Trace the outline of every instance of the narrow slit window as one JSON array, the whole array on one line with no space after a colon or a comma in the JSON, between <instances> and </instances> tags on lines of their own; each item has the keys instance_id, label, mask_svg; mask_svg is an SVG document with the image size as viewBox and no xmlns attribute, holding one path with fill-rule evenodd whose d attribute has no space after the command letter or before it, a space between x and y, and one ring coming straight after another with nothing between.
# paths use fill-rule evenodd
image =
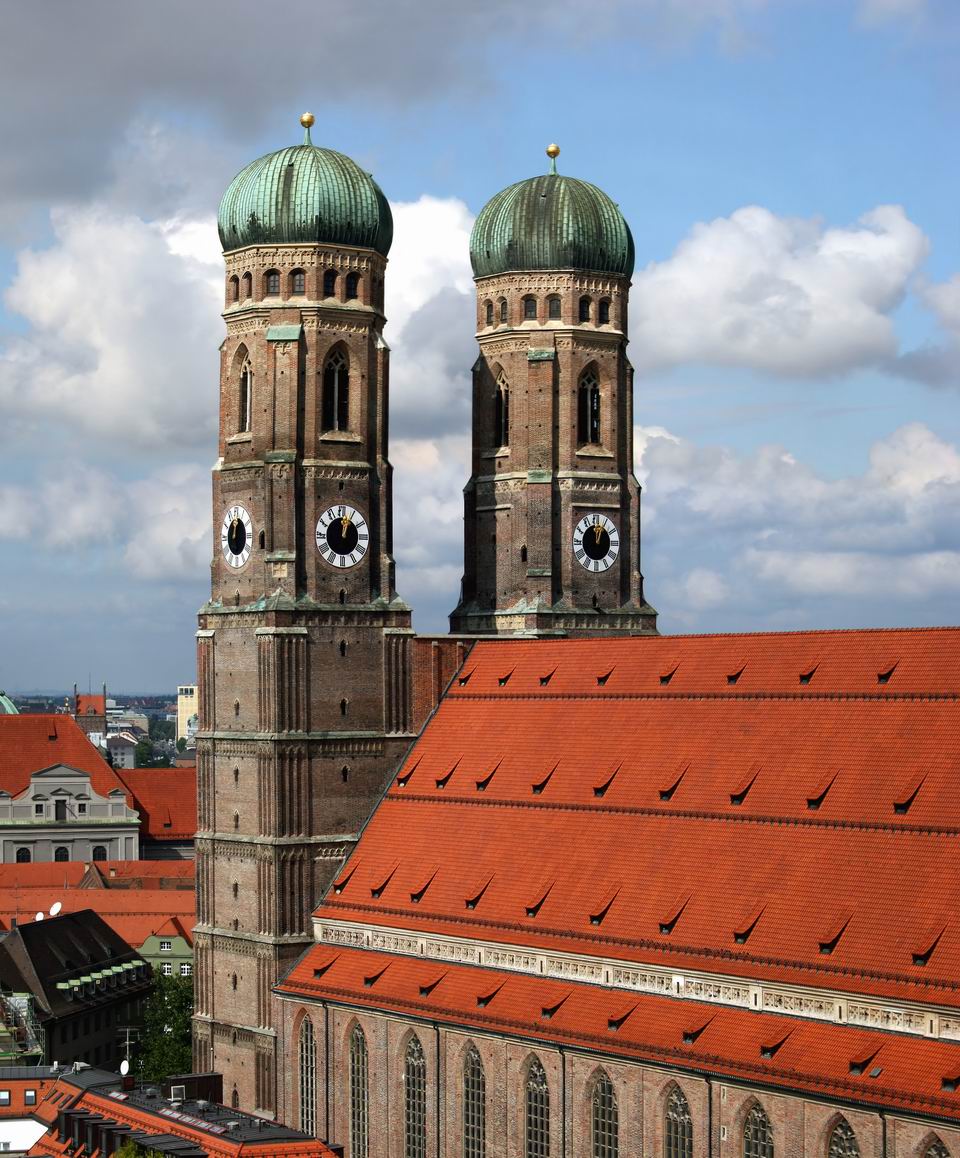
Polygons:
<instances>
[{"instance_id":1,"label":"narrow slit window","mask_svg":"<svg viewBox=\"0 0 960 1158\"><path fill-rule=\"evenodd\" d=\"M345 300L354 300L358 297L359 287L359 275L352 272L347 275L345 282Z\"/></svg>"},{"instance_id":2,"label":"narrow slit window","mask_svg":"<svg viewBox=\"0 0 960 1158\"><path fill-rule=\"evenodd\" d=\"M601 440L601 393L599 381L593 368L588 368L581 377L578 388L577 397L578 431L578 443L582 445L599 444Z\"/></svg>"},{"instance_id":3,"label":"narrow slit window","mask_svg":"<svg viewBox=\"0 0 960 1158\"><path fill-rule=\"evenodd\" d=\"M589 322L591 317L591 299L585 296L580 298L579 302L578 315L580 322Z\"/></svg>"},{"instance_id":4,"label":"narrow slit window","mask_svg":"<svg viewBox=\"0 0 960 1158\"><path fill-rule=\"evenodd\" d=\"M494 443L496 447L505 447L509 445L510 437L510 387L505 375L501 370L496 382L494 428Z\"/></svg>"},{"instance_id":5,"label":"narrow slit window","mask_svg":"<svg viewBox=\"0 0 960 1158\"><path fill-rule=\"evenodd\" d=\"M337 272L333 270L326 270L323 276L323 296L327 298L335 296L337 281Z\"/></svg>"},{"instance_id":6,"label":"narrow slit window","mask_svg":"<svg viewBox=\"0 0 960 1158\"><path fill-rule=\"evenodd\" d=\"M499 304L499 319L500 323L506 323L508 319L508 305L506 299L500 299Z\"/></svg>"},{"instance_id":7,"label":"narrow slit window","mask_svg":"<svg viewBox=\"0 0 960 1158\"><path fill-rule=\"evenodd\" d=\"M346 357L341 350L335 350L327 360L323 373L322 396L322 428L323 432L344 431L349 430L349 369Z\"/></svg>"},{"instance_id":8,"label":"narrow slit window","mask_svg":"<svg viewBox=\"0 0 960 1158\"><path fill-rule=\"evenodd\" d=\"M492 326L494 323L494 307L492 301L487 301L485 307L485 322L487 326Z\"/></svg>"}]
</instances>

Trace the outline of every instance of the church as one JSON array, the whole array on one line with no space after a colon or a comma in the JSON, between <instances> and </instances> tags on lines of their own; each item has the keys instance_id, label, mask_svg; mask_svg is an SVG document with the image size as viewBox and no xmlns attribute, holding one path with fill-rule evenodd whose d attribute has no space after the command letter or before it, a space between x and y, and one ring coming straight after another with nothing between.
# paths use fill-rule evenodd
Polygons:
<instances>
[{"instance_id":1,"label":"church","mask_svg":"<svg viewBox=\"0 0 960 1158\"><path fill-rule=\"evenodd\" d=\"M469 245L477 289L471 474L464 491L464 577L449 636L417 636L394 579L384 294L393 218L380 186L346 155L313 145L308 113L304 141L253 161L229 184L218 213L226 269L218 460L214 469L212 596L200 611L195 1068L220 1071L232 1103L342 1145L347 1158L660 1156L942 1158L960 1154L960 925L957 920L960 631L949 629L660 636L640 573L640 490L633 471L633 375L626 351L633 242L626 219L602 189L558 172L555 145L547 172L499 191L478 214Z\"/></svg>"}]
</instances>

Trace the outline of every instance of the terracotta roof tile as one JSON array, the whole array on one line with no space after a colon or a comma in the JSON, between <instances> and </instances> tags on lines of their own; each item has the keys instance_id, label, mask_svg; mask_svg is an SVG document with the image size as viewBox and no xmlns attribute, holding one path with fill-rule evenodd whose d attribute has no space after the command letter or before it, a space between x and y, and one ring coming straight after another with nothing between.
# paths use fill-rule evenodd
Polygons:
<instances>
[{"instance_id":1,"label":"terracotta roof tile","mask_svg":"<svg viewBox=\"0 0 960 1158\"><path fill-rule=\"evenodd\" d=\"M90 773L92 789L104 797L114 790L124 791L129 803L133 801L114 769L109 766L73 718L67 715L28 715L0 715L0 789L16 797L28 787L32 773L60 764Z\"/></svg>"},{"instance_id":2,"label":"terracotta roof tile","mask_svg":"<svg viewBox=\"0 0 960 1158\"><path fill-rule=\"evenodd\" d=\"M197 828L197 803L196 766L163 769L119 769L117 773L134 799L141 818L141 836L155 840L194 839Z\"/></svg>"}]
</instances>

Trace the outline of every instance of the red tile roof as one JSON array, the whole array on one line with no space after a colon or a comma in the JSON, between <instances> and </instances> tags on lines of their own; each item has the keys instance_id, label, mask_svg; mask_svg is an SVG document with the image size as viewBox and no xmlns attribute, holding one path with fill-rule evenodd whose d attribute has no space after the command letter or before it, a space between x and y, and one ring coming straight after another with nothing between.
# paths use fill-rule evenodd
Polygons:
<instances>
[{"instance_id":1,"label":"red tile roof","mask_svg":"<svg viewBox=\"0 0 960 1158\"><path fill-rule=\"evenodd\" d=\"M88 694L78 694L76 698L76 715L95 715L104 716L106 712L106 698L103 694L98 695Z\"/></svg>"},{"instance_id":2,"label":"red tile roof","mask_svg":"<svg viewBox=\"0 0 960 1158\"><path fill-rule=\"evenodd\" d=\"M115 790L124 791L131 806L132 799L114 769L109 766L73 718L68 715L0 715L0 789L16 797L28 787L32 773L60 764L90 773L92 789L102 797Z\"/></svg>"},{"instance_id":3,"label":"red tile roof","mask_svg":"<svg viewBox=\"0 0 960 1158\"><path fill-rule=\"evenodd\" d=\"M117 773L135 800L141 819L141 838L157 840L194 839L197 827L197 794L195 766L164 768L117 769Z\"/></svg>"},{"instance_id":4,"label":"red tile roof","mask_svg":"<svg viewBox=\"0 0 960 1158\"><path fill-rule=\"evenodd\" d=\"M576 1046L616 1056L720 1074L757 1084L770 1084L854 1102L953 1117L960 1116L960 1094L944 1087L958 1070L958 1046L954 1043L901 1035L651 995L612 992L597 986L468 966L391 956L380 952L316 945L301 959L277 990L306 1000L322 1000L394 1012L406 1018L476 1027L482 1031Z\"/></svg>"},{"instance_id":5,"label":"red tile roof","mask_svg":"<svg viewBox=\"0 0 960 1158\"><path fill-rule=\"evenodd\" d=\"M172 919L178 922L178 932L192 945L192 928L195 923L195 895L192 891L164 889L107 889L35 887L0 891L0 927L9 931L15 917L19 925L32 922L37 912L48 913L55 902L60 902L62 913L74 913L89 909L95 912L121 937L133 948L139 949L150 934L160 935Z\"/></svg>"},{"instance_id":6,"label":"red tile roof","mask_svg":"<svg viewBox=\"0 0 960 1158\"><path fill-rule=\"evenodd\" d=\"M921 1001L960 1004L960 759L960 629L935 629L556 641L479 642L402 768L317 915L486 940Z\"/></svg>"}]
</instances>

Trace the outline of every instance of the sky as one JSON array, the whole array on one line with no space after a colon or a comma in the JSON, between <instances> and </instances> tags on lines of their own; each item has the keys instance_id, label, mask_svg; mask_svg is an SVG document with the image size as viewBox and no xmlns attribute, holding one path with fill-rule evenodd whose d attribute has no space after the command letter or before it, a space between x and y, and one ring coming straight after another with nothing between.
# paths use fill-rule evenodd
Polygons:
<instances>
[{"instance_id":1,"label":"sky","mask_svg":"<svg viewBox=\"0 0 960 1158\"><path fill-rule=\"evenodd\" d=\"M315 113L314 142L346 152L373 173L392 203L396 232L386 279L398 586L422 631L445 631L462 573L462 488L468 477L469 370L476 353L468 236L475 214L498 189L546 170L545 145L561 144L560 171L598 184L620 204L637 241L628 351L636 368L635 439L643 498L642 571L663 632L696 632L948 624L960 620L960 238L957 227L960 7L952 0L552 0L546 7L509 0L369 0L354 4L289 0L280 8L242 0L83 0L5 1L0 74L0 687L15 691L106 684L117 691L163 691L194 679L196 612L208 594L212 550L210 472L216 453L222 262L214 224L219 197L237 171L257 156L301 140L300 112Z\"/></svg>"}]
</instances>

